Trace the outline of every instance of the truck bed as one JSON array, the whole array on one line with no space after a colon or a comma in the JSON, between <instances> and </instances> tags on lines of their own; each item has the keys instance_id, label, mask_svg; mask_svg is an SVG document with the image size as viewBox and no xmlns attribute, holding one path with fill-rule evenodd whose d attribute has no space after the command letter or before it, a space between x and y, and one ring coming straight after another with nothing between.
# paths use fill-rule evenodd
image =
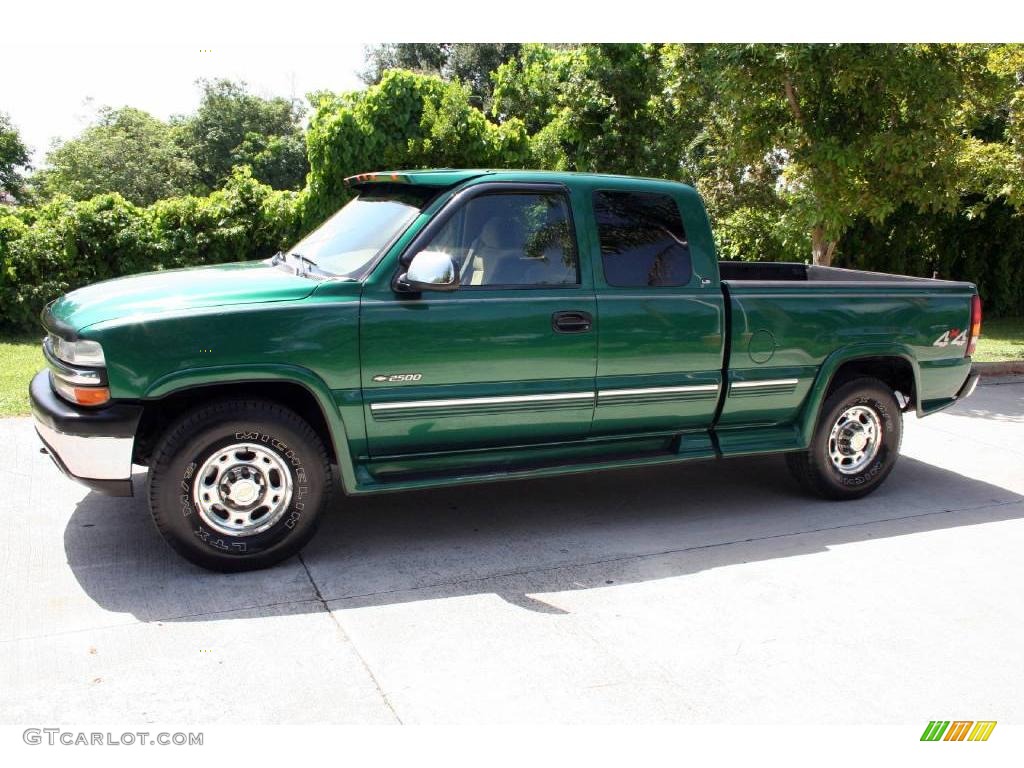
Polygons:
<instances>
[{"instance_id":1,"label":"truck bed","mask_svg":"<svg viewBox=\"0 0 1024 768\"><path fill-rule=\"evenodd\" d=\"M727 371L732 382L718 422L723 451L729 447L724 431L732 427L747 431L752 423L779 426L800 410L821 368L842 355L865 357L883 353L906 361L897 364L905 380L900 391L914 393L913 401L919 416L950 404L969 374L970 360L954 340L970 325L970 298L976 290L968 283L792 263L720 262L720 274L727 305Z\"/></svg>"},{"instance_id":2,"label":"truck bed","mask_svg":"<svg viewBox=\"0 0 1024 768\"><path fill-rule=\"evenodd\" d=\"M721 261L719 265L720 276L723 281L736 282L806 282L845 283L858 282L907 284L916 282L923 287L954 282L927 278L804 264L788 262L765 262Z\"/></svg>"}]
</instances>

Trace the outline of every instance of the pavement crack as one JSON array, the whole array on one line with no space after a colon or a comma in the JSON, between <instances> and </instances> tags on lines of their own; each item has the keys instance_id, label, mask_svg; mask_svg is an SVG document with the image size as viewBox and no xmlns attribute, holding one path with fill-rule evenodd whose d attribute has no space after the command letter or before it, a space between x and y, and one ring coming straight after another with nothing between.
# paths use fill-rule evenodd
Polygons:
<instances>
[{"instance_id":1,"label":"pavement crack","mask_svg":"<svg viewBox=\"0 0 1024 768\"><path fill-rule=\"evenodd\" d=\"M332 622L343 639L350 645L373 684L378 694L398 724L403 724L402 720L367 661L355 643L342 626L336 615L330 608L328 602L324 597L309 568L303 556L300 551L298 558L316 595L318 601Z\"/></svg>"}]
</instances>

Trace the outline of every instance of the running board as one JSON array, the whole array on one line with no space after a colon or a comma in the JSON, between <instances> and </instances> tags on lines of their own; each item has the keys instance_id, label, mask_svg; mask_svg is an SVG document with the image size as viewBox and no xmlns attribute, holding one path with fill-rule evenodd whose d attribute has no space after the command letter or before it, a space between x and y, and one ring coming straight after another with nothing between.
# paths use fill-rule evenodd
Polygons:
<instances>
[{"instance_id":1,"label":"running board","mask_svg":"<svg viewBox=\"0 0 1024 768\"><path fill-rule=\"evenodd\" d=\"M804 450L796 425L766 425L759 427L720 428L715 431L568 443L553 445L385 457L374 460L365 459L356 467L357 485L355 493L381 492L574 474L677 463L686 461Z\"/></svg>"},{"instance_id":2,"label":"running board","mask_svg":"<svg viewBox=\"0 0 1024 768\"><path fill-rule=\"evenodd\" d=\"M581 444L441 454L424 457L396 457L365 462L358 467L359 491L404 490L414 488L539 477L662 464L717 457L708 432L659 437Z\"/></svg>"}]
</instances>

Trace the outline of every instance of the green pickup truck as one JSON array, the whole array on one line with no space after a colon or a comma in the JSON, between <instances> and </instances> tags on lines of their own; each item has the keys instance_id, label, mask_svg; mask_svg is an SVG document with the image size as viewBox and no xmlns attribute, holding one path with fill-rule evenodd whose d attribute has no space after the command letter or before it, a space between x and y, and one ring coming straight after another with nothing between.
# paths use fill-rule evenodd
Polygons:
<instances>
[{"instance_id":1,"label":"green pickup truck","mask_svg":"<svg viewBox=\"0 0 1024 768\"><path fill-rule=\"evenodd\" d=\"M130 495L133 464L147 466L149 503L156 527L181 555L212 570L237 571L268 566L297 552L311 536L339 478L345 494L356 494L778 452L803 488L830 499L853 499L877 489L893 467L900 448L903 411L926 416L972 394L971 354L980 332L981 304L974 285L790 263L718 262L705 208L695 190L679 183L608 175L482 170L365 173L347 180L355 199L292 248L264 261L152 273L112 280L71 292L47 306L42 316L47 367L29 387L36 426L46 450L63 472L102 494Z\"/></svg>"}]
</instances>

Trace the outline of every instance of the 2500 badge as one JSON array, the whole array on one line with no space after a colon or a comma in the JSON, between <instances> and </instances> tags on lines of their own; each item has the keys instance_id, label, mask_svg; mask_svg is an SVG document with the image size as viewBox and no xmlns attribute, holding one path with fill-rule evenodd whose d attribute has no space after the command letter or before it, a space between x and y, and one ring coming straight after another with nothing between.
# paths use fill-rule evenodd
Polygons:
<instances>
[{"instance_id":1,"label":"2500 badge","mask_svg":"<svg viewBox=\"0 0 1024 768\"><path fill-rule=\"evenodd\" d=\"M372 377L372 382L385 383L391 383L414 382L421 380L423 374L417 373L400 373L398 374L383 375L379 374Z\"/></svg>"}]
</instances>

